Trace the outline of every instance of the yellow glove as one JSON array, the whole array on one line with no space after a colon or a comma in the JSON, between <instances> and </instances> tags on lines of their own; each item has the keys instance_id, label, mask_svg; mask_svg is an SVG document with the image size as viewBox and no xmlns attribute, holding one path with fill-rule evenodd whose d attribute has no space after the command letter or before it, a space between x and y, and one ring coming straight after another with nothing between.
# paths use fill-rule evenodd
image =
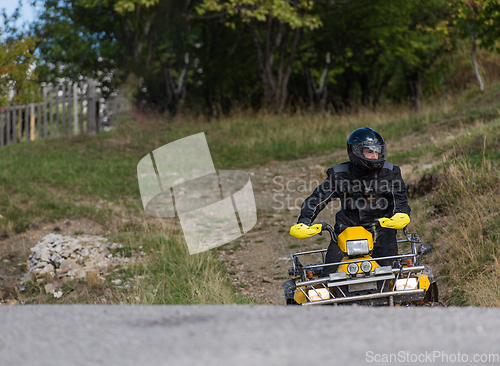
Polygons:
<instances>
[{"instance_id":1,"label":"yellow glove","mask_svg":"<svg viewBox=\"0 0 500 366\"><path fill-rule=\"evenodd\" d=\"M322 230L322 226L321 224L317 224L310 226L307 225L302 223L300 223L291 227L290 231L290 235L295 237L296 238L301 239L305 239L317 234L321 232Z\"/></svg>"},{"instance_id":2,"label":"yellow glove","mask_svg":"<svg viewBox=\"0 0 500 366\"><path fill-rule=\"evenodd\" d=\"M407 226L410 221L410 216L404 213L397 213L394 215L390 218L388 218L384 217L377 220L379 221L381 227L386 228L395 229L397 230L402 229Z\"/></svg>"}]
</instances>

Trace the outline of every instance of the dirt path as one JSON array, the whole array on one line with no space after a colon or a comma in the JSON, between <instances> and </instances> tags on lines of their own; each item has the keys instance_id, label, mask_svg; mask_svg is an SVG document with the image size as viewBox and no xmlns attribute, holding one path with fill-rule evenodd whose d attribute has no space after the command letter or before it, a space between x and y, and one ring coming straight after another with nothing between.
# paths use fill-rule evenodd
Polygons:
<instances>
[{"instance_id":1,"label":"dirt path","mask_svg":"<svg viewBox=\"0 0 500 366\"><path fill-rule=\"evenodd\" d=\"M258 222L252 230L241 238L227 245L220 247L218 253L219 257L226 265L231 279L241 294L254 298L265 304L284 305L282 283L289 279L288 269L291 265L290 254L300 251L326 248L330 242L328 236L314 237L304 240L295 239L289 235L289 228L297 222L303 200L311 194L315 187L323 181L326 176L326 169L337 163L345 161L346 153L342 151L336 153L318 157L308 158L287 162L274 162L247 170L252 173L251 179L258 210ZM417 177L422 170L431 166L423 157L421 164L401 166L403 177L407 182ZM324 221L334 224L334 218L340 201L332 202L321 212L316 221Z\"/></svg>"},{"instance_id":2,"label":"dirt path","mask_svg":"<svg viewBox=\"0 0 500 366\"><path fill-rule=\"evenodd\" d=\"M239 239L219 248L217 252L220 259L226 265L230 279L242 295L252 297L265 304L284 305L282 283L288 279L288 269L291 264L290 255L298 251L327 248L328 242L327 237L315 237L305 240L298 240L289 235L289 228L296 223L302 202L326 176L326 169L345 160L346 156L345 151L342 151L318 157L312 157L286 162L273 162L246 170L250 173L258 211L258 222L252 230ZM26 269L26 263L31 249L44 235L54 232L66 235L73 235L78 232L89 234L106 234L111 225L115 229L129 219L135 221L144 219L129 217L119 214L123 217L114 217L107 229L94 221L85 219L69 220L30 226L27 232L0 239L0 302L7 302L14 298ZM417 176L420 171L418 167L425 169L430 165L424 161L417 166L401 166L404 180ZM334 215L338 204L338 200L325 208L316 221L334 222ZM120 208L114 207L115 211L119 212Z\"/></svg>"}]
</instances>

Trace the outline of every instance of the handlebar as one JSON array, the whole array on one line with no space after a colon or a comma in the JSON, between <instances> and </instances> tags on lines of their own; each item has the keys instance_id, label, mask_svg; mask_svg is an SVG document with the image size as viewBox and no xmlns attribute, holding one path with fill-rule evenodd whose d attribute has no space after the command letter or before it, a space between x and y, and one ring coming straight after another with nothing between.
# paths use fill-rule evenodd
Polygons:
<instances>
[{"instance_id":1,"label":"handlebar","mask_svg":"<svg viewBox=\"0 0 500 366\"><path fill-rule=\"evenodd\" d=\"M331 225L325 222L318 222L314 225L318 225L318 224L322 226L322 232L318 235L321 235L323 231L328 231L333 241L337 242L337 237L334 230ZM362 227L366 229L370 229L373 230L374 240L375 241L376 241L377 233L375 229L379 228L380 226L379 222L380 221L376 220L372 223L368 224L364 224L356 225Z\"/></svg>"},{"instance_id":2,"label":"handlebar","mask_svg":"<svg viewBox=\"0 0 500 366\"><path fill-rule=\"evenodd\" d=\"M337 242L336 237L334 230L328 223L324 222L319 222L315 224L320 224L322 227L322 232L324 231L328 231L331 237L332 241L333 241ZM321 236L321 233L320 234Z\"/></svg>"},{"instance_id":3,"label":"handlebar","mask_svg":"<svg viewBox=\"0 0 500 366\"><path fill-rule=\"evenodd\" d=\"M379 228L380 226L380 224L378 220L376 220L372 223L368 224L359 224L354 226L360 226L366 229L372 229ZM314 225L318 224L322 225L322 231L329 231L334 229L328 223L324 222L318 222Z\"/></svg>"}]
</instances>

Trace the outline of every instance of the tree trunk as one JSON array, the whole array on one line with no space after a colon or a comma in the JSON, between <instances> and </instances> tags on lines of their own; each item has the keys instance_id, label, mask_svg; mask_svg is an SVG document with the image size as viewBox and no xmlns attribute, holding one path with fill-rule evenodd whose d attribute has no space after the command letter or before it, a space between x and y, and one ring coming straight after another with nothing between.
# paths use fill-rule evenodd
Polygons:
<instances>
[{"instance_id":1,"label":"tree trunk","mask_svg":"<svg viewBox=\"0 0 500 366\"><path fill-rule=\"evenodd\" d=\"M484 86L479 70L477 62L475 55L476 47L476 43L475 38L471 29L470 24L468 24L469 36L470 34L471 42L471 58L474 68L477 79L479 84L480 90L480 91L484 91Z\"/></svg>"},{"instance_id":2,"label":"tree trunk","mask_svg":"<svg viewBox=\"0 0 500 366\"><path fill-rule=\"evenodd\" d=\"M393 70L389 73L387 73L378 86L375 94L373 100L372 104L375 109L378 107L383 91L390 81L395 73L397 65L397 63Z\"/></svg>"},{"instance_id":3,"label":"tree trunk","mask_svg":"<svg viewBox=\"0 0 500 366\"><path fill-rule=\"evenodd\" d=\"M329 51L325 56L325 65L322 74L319 79L317 87L316 87L312 74L310 65L306 64L302 57L301 58L304 69L310 103L310 111L314 113L316 102L320 105L320 111L324 112L328 93L327 83L328 85L328 76L330 69L331 60Z\"/></svg>"},{"instance_id":4,"label":"tree trunk","mask_svg":"<svg viewBox=\"0 0 500 366\"><path fill-rule=\"evenodd\" d=\"M311 68L307 65L306 67L304 60L301 58L302 59L302 63L304 66L304 72L306 80L307 89L309 100L309 106L310 112L314 113L315 107L315 101L314 84L313 77L311 72Z\"/></svg>"},{"instance_id":5,"label":"tree trunk","mask_svg":"<svg viewBox=\"0 0 500 366\"><path fill-rule=\"evenodd\" d=\"M287 65L285 69L286 70L282 70L283 64L280 62L278 73L279 76L278 81L279 79L278 87L279 93L278 97L276 101L276 105L279 113L283 112L287 100L288 94L288 85L297 48L299 43L300 37L300 28L295 29L295 35L290 52ZM284 51L285 42L283 42L282 50ZM284 72L284 76L282 78L281 76Z\"/></svg>"},{"instance_id":6,"label":"tree trunk","mask_svg":"<svg viewBox=\"0 0 500 366\"><path fill-rule=\"evenodd\" d=\"M362 102L363 106L368 106L370 105L371 95L371 81L369 75L365 73L366 74L361 74L359 78L359 83L361 88L362 94Z\"/></svg>"},{"instance_id":7,"label":"tree trunk","mask_svg":"<svg viewBox=\"0 0 500 366\"><path fill-rule=\"evenodd\" d=\"M351 108L352 106L351 89L352 85L352 81L348 74L344 74L346 83L345 88L343 88L342 93L342 108Z\"/></svg>"},{"instance_id":8,"label":"tree trunk","mask_svg":"<svg viewBox=\"0 0 500 366\"><path fill-rule=\"evenodd\" d=\"M412 106L416 111L420 111L421 107L421 76L420 72L417 71L407 76L408 85L410 93L410 98Z\"/></svg>"},{"instance_id":9,"label":"tree trunk","mask_svg":"<svg viewBox=\"0 0 500 366\"><path fill-rule=\"evenodd\" d=\"M170 60L167 55L167 61L163 60L161 53L157 49L157 57L160 63L164 75L167 98L166 103L169 111L171 115L174 115L180 111L183 107L187 92L187 70L189 63L189 54L185 52L183 61L182 70L180 71L177 83L175 83L170 72L171 66Z\"/></svg>"},{"instance_id":10,"label":"tree trunk","mask_svg":"<svg viewBox=\"0 0 500 366\"><path fill-rule=\"evenodd\" d=\"M318 97L321 111L324 112L325 110L326 102L328 94L328 80L329 80L328 76L330 69L331 59L331 55L328 51L325 56L325 66L319 82L318 88L316 90L316 94Z\"/></svg>"},{"instance_id":11,"label":"tree trunk","mask_svg":"<svg viewBox=\"0 0 500 366\"><path fill-rule=\"evenodd\" d=\"M300 39L300 29L296 29L289 54L287 54L286 50L290 29L285 29L285 24L279 23L276 32L273 23L273 19L268 15L266 26L266 32L265 43L261 38L255 25L250 22L247 23L257 51L263 89L263 107L271 109L278 112L283 112L287 99L288 86L293 64ZM279 63L276 72L274 70L274 62L277 50L279 50Z\"/></svg>"}]
</instances>

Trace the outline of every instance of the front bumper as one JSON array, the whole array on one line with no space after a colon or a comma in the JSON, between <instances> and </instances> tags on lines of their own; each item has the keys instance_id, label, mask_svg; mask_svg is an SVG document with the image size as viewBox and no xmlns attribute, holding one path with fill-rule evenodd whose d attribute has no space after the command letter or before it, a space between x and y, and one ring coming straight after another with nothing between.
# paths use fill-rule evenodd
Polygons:
<instances>
[{"instance_id":1,"label":"front bumper","mask_svg":"<svg viewBox=\"0 0 500 366\"><path fill-rule=\"evenodd\" d=\"M391 303L415 302L423 300L425 295L425 289L418 289L414 290L392 291L386 292L355 296L334 298L330 299L307 302L302 303L303 306L321 305L338 304L352 304L356 303L362 305L387 305Z\"/></svg>"}]
</instances>

